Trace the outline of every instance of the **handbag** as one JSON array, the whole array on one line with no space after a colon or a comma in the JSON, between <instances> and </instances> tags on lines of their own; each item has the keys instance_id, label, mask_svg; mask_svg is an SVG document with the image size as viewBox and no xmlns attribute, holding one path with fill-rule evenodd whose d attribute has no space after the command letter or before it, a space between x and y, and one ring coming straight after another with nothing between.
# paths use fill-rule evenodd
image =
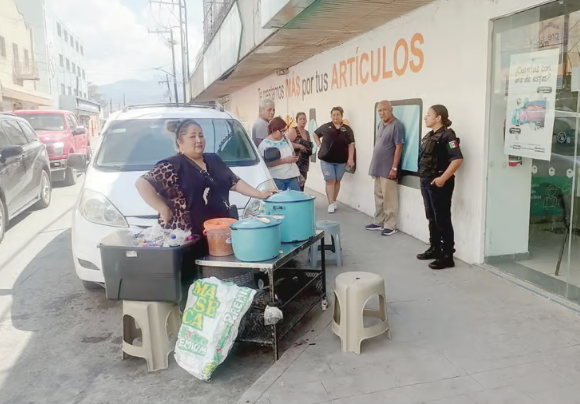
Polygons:
<instances>
[{"instance_id":1,"label":"handbag","mask_svg":"<svg viewBox=\"0 0 580 404\"><path fill-rule=\"evenodd\" d=\"M331 150L335 140L334 136L328 147L324 147L325 145L323 141L320 148L320 149L318 153L318 157L319 159L324 161L325 159L328 155L330 151Z\"/></svg>"},{"instance_id":2,"label":"handbag","mask_svg":"<svg viewBox=\"0 0 580 404\"><path fill-rule=\"evenodd\" d=\"M209 183L211 188L214 188L216 183L212 176L207 171L202 169L199 165L192 161L188 158L185 159L196 168L205 178ZM238 210L236 205L230 205L228 199L222 196L222 200L224 204L228 209L228 213L230 218L234 219L239 220Z\"/></svg>"},{"instance_id":3,"label":"handbag","mask_svg":"<svg viewBox=\"0 0 580 404\"><path fill-rule=\"evenodd\" d=\"M263 158L266 163L270 163L278 160L281 159L281 154L279 149L275 147L270 147L266 149L265 148Z\"/></svg>"}]
</instances>

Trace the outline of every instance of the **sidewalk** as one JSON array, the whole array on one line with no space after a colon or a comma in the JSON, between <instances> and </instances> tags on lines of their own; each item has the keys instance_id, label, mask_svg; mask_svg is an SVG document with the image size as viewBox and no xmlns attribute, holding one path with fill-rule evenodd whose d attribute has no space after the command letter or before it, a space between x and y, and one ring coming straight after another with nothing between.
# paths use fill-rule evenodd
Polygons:
<instances>
[{"instance_id":1,"label":"sidewalk","mask_svg":"<svg viewBox=\"0 0 580 404\"><path fill-rule=\"evenodd\" d=\"M354 404L388 403L397 404L475 404L580 403L580 321L576 313L480 268L457 262L457 268L432 272L426 264L415 259L415 255L425 249L424 243L402 233L387 237L363 229L369 218L342 205L335 215L328 215L318 205L318 219L329 218L340 222L343 247L344 268L328 267L328 294L331 301L334 278L344 271L366 271L378 273L386 280L389 321L392 332L392 341L384 335L363 342L361 355L341 352L339 339L333 333L330 326L332 307L323 314L317 326L292 348L253 385L238 402L246 404L313 404L317 403Z\"/></svg>"}]
</instances>

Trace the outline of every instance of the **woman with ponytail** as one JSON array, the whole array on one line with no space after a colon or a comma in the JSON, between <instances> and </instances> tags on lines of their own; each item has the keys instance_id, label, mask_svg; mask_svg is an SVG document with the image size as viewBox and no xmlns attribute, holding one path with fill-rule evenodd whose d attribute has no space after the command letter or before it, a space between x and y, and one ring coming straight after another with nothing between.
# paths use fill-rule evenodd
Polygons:
<instances>
[{"instance_id":1,"label":"woman with ponytail","mask_svg":"<svg viewBox=\"0 0 580 404\"><path fill-rule=\"evenodd\" d=\"M423 253L417 255L418 260L435 260L429 264L430 269L438 270L454 266L453 253L455 252L454 231L451 219L451 203L455 182L455 174L463 161L463 156L459 146L460 141L451 127L451 122L447 108L442 105L434 105L428 111L424 119L426 126L432 130L422 139L419 156L419 173L426 214L429 223L430 245L429 249Z\"/></svg>"},{"instance_id":2,"label":"woman with ponytail","mask_svg":"<svg viewBox=\"0 0 580 404\"><path fill-rule=\"evenodd\" d=\"M199 235L203 235L203 223L208 220L218 218L235 217L237 213L235 206L229 205L229 195L230 189L251 198L265 199L271 195L272 191L258 191L235 175L216 153L204 153L206 142L201 125L191 118L181 121L168 121L165 128L175 136L178 153L161 161L150 171L137 180L136 186L139 193L145 202L159 213L159 222L166 229L181 229ZM206 242L200 243L207 248Z\"/></svg>"}]
</instances>

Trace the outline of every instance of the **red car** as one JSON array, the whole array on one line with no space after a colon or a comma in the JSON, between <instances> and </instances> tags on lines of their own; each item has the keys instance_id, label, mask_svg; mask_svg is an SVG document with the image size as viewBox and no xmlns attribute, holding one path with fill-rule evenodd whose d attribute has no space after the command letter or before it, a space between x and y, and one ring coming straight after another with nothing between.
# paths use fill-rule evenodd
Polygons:
<instances>
[{"instance_id":1,"label":"red car","mask_svg":"<svg viewBox=\"0 0 580 404\"><path fill-rule=\"evenodd\" d=\"M51 178L55 182L63 182L67 185L74 185L77 180L77 172L71 167L67 166L67 160L70 153L86 154L89 161L91 151L90 150L89 139L85 127L79 124L76 117L72 112L63 110L18 110L13 113L27 120L35 130L40 140L46 144L50 161Z\"/></svg>"}]
</instances>

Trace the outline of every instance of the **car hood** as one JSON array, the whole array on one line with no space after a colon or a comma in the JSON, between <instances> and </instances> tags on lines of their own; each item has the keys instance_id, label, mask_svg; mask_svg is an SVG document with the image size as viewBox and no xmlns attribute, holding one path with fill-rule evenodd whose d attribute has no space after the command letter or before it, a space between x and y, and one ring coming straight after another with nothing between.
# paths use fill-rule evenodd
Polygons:
<instances>
[{"instance_id":1,"label":"car hood","mask_svg":"<svg viewBox=\"0 0 580 404\"><path fill-rule=\"evenodd\" d=\"M101 171L90 168L87 173L85 181L84 187L100 193L107 197L110 202L126 217L139 216L150 216L158 214L149 206L145 203L139 194L135 186L136 180L146 172L117 172Z\"/></svg>"},{"instance_id":2,"label":"car hood","mask_svg":"<svg viewBox=\"0 0 580 404\"><path fill-rule=\"evenodd\" d=\"M52 143L61 141L69 137L69 134L65 131L36 131L37 134L42 143Z\"/></svg>"},{"instance_id":3,"label":"car hood","mask_svg":"<svg viewBox=\"0 0 580 404\"><path fill-rule=\"evenodd\" d=\"M100 193L107 197L112 204L126 217L149 216L156 216L157 212L144 202L136 189L135 184L138 178L145 174L145 171L129 172L121 172L101 171L89 166L85 182L84 187ZM258 167L254 166L248 167L238 167L232 168L233 172L252 186L256 187L265 181L271 178L265 165L262 162ZM230 192L230 203L237 206L239 210L244 208L249 198L235 192Z\"/></svg>"}]
</instances>

